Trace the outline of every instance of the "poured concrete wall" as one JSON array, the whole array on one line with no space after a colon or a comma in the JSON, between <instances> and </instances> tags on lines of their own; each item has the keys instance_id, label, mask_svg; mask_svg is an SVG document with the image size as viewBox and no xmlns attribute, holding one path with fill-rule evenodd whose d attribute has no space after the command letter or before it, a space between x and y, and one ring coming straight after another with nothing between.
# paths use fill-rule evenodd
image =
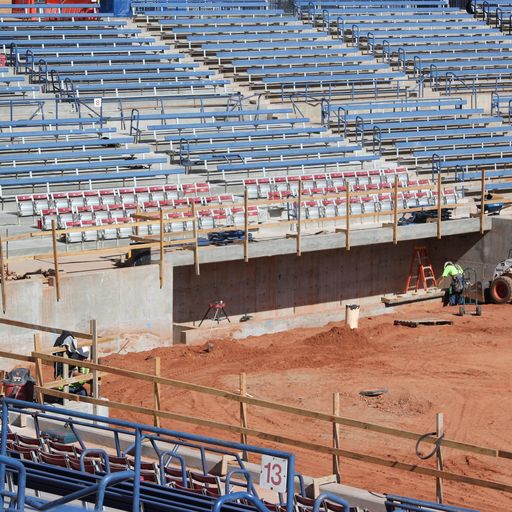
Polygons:
<instances>
[{"instance_id":1,"label":"poured concrete wall","mask_svg":"<svg viewBox=\"0 0 512 512\"><path fill-rule=\"evenodd\" d=\"M201 265L201 276L195 276L193 266L174 267L174 322L188 322L202 318L209 302L220 298L226 302L228 314L235 315L262 311L283 310L293 313L294 309L319 304L339 303L346 300L403 291L415 241L354 247L349 251L337 249L303 253L300 257L293 255L283 255L253 259L246 263L239 261L220 262ZM468 234L441 239L429 239L418 242L428 247L437 274L442 269L443 258L460 259L481 237L477 234Z\"/></svg>"},{"instance_id":2,"label":"poured concrete wall","mask_svg":"<svg viewBox=\"0 0 512 512\"><path fill-rule=\"evenodd\" d=\"M169 268L166 273L164 289L159 288L159 272L157 264L148 266L92 272L68 274L61 279L61 300L57 303L55 297L55 289L43 283L42 279L34 279L9 282L7 286L7 310L5 315L0 315L10 319L79 331L88 332L90 319L96 319L100 335L116 335L120 340L106 348L117 350L125 345L125 351L141 350L172 343L172 273ZM33 344L31 331L0 324L0 346L2 350L28 354L32 351ZM53 343L54 335L45 335L42 342L48 346ZM13 362L0 359L0 368L11 367Z\"/></svg>"}]
</instances>

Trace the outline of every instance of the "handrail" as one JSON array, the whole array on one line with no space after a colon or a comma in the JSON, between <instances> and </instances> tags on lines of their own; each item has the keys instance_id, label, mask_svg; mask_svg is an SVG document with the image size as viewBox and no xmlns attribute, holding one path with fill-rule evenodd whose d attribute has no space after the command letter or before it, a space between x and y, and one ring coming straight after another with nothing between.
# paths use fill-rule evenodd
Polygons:
<instances>
[{"instance_id":1,"label":"handrail","mask_svg":"<svg viewBox=\"0 0 512 512\"><path fill-rule=\"evenodd\" d=\"M0 477L1 481L0 494L0 502L2 510L5 510L3 508L5 497L7 497L15 500L16 508L12 508L12 503L8 508L9 511L15 511L24 512L25 508L26 471L25 467L21 461L8 456L0 455ZM6 467L12 467L17 473L17 492L5 490L5 483Z\"/></svg>"},{"instance_id":2,"label":"handrail","mask_svg":"<svg viewBox=\"0 0 512 512\"><path fill-rule=\"evenodd\" d=\"M256 496L258 496L256 489L254 486L251 473L248 470L240 468L230 468L225 478L225 494L229 494L231 491L230 487L231 485L231 479L234 474L239 474L243 475L246 479L246 483L247 491L250 492ZM240 486L240 484L237 485Z\"/></svg>"},{"instance_id":3,"label":"handrail","mask_svg":"<svg viewBox=\"0 0 512 512\"><path fill-rule=\"evenodd\" d=\"M337 505L343 506L343 512L349 512L349 503L344 499L332 493L324 492L317 497L314 504L313 508L313 512L320 512L320 506L324 504L325 501L330 501Z\"/></svg>"},{"instance_id":4,"label":"handrail","mask_svg":"<svg viewBox=\"0 0 512 512\"><path fill-rule=\"evenodd\" d=\"M223 506L227 503L233 502L241 500L245 500L253 503L259 512L268 512L268 510L260 499L256 497L252 494L248 492L235 492L237 493L227 494L220 497L215 503L212 509L212 512L221 512ZM293 512L288 502L286 512Z\"/></svg>"}]
</instances>

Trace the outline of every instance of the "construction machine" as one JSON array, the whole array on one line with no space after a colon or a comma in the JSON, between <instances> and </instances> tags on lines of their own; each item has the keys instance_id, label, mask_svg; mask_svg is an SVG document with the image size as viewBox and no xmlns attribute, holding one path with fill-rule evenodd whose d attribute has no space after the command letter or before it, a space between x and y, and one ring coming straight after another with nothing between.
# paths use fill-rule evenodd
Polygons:
<instances>
[{"instance_id":1,"label":"construction machine","mask_svg":"<svg viewBox=\"0 0 512 512\"><path fill-rule=\"evenodd\" d=\"M504 304L512 301L512 250L510 250L507 258L496 265L492 281L490 284L490 288L489 293L491 301L496 304Z\"/></svg>"}]
</instances>

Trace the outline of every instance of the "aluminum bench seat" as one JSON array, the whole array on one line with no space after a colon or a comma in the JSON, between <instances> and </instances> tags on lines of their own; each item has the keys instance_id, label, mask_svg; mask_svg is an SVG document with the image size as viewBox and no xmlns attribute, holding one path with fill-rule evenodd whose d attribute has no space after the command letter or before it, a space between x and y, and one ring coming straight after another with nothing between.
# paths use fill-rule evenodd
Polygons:
<instances>
[{"instance_id":1,"label":"aluminum bench seat","mask_svg":"<svg viewBox=\"0 0 512 512\"><path fill-rule=\"evenodd\" d=\"M163 71L185 69L192 70L200 65L194 62L167 63L157 62L144 63L132 64L110 64L106 67L95 65L91 63L90 65L52 65L49 71L55 71L59 73L87 73L87 75L92 76L96 74L105 74L106 71L110 72L123 71L139 71L143 76L147 73L159 72Z\"/></svg>"},{"instance_id":2,"label":"aluminum bench seat","mask_svg":"<svg viewBox=\"0 0 512 512\"><path fill-rule=\"evenodd\" d=\"M68 40L68 36L76 37L91 36L89 37L100 36L128 36L136 34L140 34L143 30L136 28L116 28L115 31L111 30L104 30L92 28L87 30L82 28L66 29L56 29L50 30L47 25L38 29L36 25L27 30L4 30L0 33L2 40L6 38L28 38L36 43L39 42L39 38L46 37L52 37L66 41Z\"/></svg>"},{"instance_id":3,"label":"aluminum bench seat","mask_svg":"<svg viewBox=\"0 0 512 512\"><path fill-rule=\"evenodd\" d=\"M445 106L460 107L467 105L467 100L458 98L429 98L427 99L415 99L400 101L382 101L376 100L375 102L353 103L344 104L330 103L324 108L330 112L335 111L342 110L347 112L352 111L369 111L385 109L409 109L421 109L421 107L441 107Z\"/></svg>"},{"instance_id":4,"label":"aluminum bench seat","mask_svg":"<svg viewBox=\"0 0 512 512\"><path fill-rule=\"evenodd\" d=\"M35 139L41 142L47 138L51 138L53 140L73 140L73 137L89 134L101 136L116 132L116 128L110 127L105 127L103 128L86 128L58 129L36 130L16 130L5 132L0 131L0 142L7 139L11 140L16 139Z\"/></svg>"},{"instance_id":5,"label":"aluminum bench seat","mask_svg":"<svg viewBox=\"0 0 512 512\"><path fill-rule=\"evenodd\" d=\"M109 64L113 62L134 62L140 65L144 65L147 63L163 63L176 60L179 61L184 58L184 54L174 53L162 53L152 54L154 53L144 54L136 53L132 55L128 54L110 55L92 55L60 56L55 57L50 55L44 57L45 63L49 65L58 64L68 64L72 66L75 63L105 63Z\"/></svg>"},{"instance_id":6,"label":"aluminum bench seat","mask_svg":"<svg viewBox=\"0 0 512 512\"><path fill-rule=\"evenodd\" d=\"M397 149L412 150L428 150L428 148L437 148L450 147L454 149L458 146L470 147L475 145L482 147L487 144L491 146L506 143L512 144L512 136L504 136L501 134L496 134L495 136L489 137L481 136L458 138L454 138L435 140L420 140L412 142L398 142L394 144Z\"/></svg>"},{"instance_id":7,"label":"aluminum bench seat","mask_svg":"<svg viewBox=\"0 0 512 512\"><path fill-rule=\"evenodd\" d=\"M255 68L250 68L245 71L250 76L263 76L267 77L273 75L279 76L285 74L293 74L306 76L310 73L325 73L331 75L345 72L348 74L352 73L357 75L366 73L370 71L375 71L389 69L387 65L383 63L370 64L349 65L333 66L291 66Z\"/></svg>"},{"instance_id":8,"label":"aluminum bench seat","mask_svg":"<svg viewBox=\"0 0 512 512\"><path fill-rule=\"evenodd\" d=\"M265 85L278 84L294 84L305 83L312 84L326 82L326 83L339 82L361 82L365 81L374 82L380 80L407 79L407 75L400 72L385 72L383 73L366 73L354 74L322 75L295 76L275 77L263 77L262 81Z\"/></svg>"},{"instance_id":9,"label":"aluminum bench seat","mask_svg":"<svg viewBox=\"0 0 512 512\"><path fill-rule=\"evenodd\" d=\"M369 61L373 61L373 57L368 55L363 55L337 56L329 57L320 57L316 56L300 58L263 59L243 60L232 60L229 64L223 64L234 68L235 72L237 68L260 68L263 70L276 66L295 68L299 66L309 66L320 67L326 64L338 65L342 63L361 63Z\"/></svg>"},{"instance_id":10,"label":"aluminum bench seat","mask_svg":"<svg viewBox=\"0 0 512 512\"><path fill-rule=\"evenodd\" d=\"M265 120L264 116L280 114L293 114L293 109L285 108L273 108L269 109L250 109L223 111L219 110L213 111L190 111L173 113L161 114L157 113L151 114L143 114L136 117L139 119L144 121L159 120L174 120L178 122L183 119L205 119L228 118L232 118L248 116L259 118L260 115ZM282 119L286 121L286 117ZM169 127L173 125L165 125Z\"/></svg>"},{"instance_id":11,"label":"aluminum bench seat","mask_svg":"<svg viewBox=\"0 0 512 512\"><path fill-rule=\"evenodd\" d=\"M465 147L461 149L439 149L424 151L414 151L413 155L416 160L420 159L431 158L435 156L438 157L442 161L447 161L452 158L467 157L466 159L473 155L492 155L499 154L501 159L512 153L512 143L509 143L505 145L489 145L485 147Z\"/></svg>"},{"instance_id":12,"label":"aluminum bench seat","mask_svg":"<svg viewBox=\"0 0 512 512\"><path fill-rule=\"evenodd\" d=\"M114 56L124 53L136 53L163 52L169 49L169 45L120 45L115 46L111 45L99 46L88 46L84 45L79 47L68 46L70 47L44 48L36 47L30 48L31 53L36 56L49 54L53 57L63 55L76 55L81 56L91 54L89 55L102 54L114 54ZM19 49L18 56L24 57L26 52L22 49ZM126 42L126 41L119 39L120 42Z\"/></svg>"},{"instance_id":13,"label":"aluminum bench seat","mask_svg":"<svg viewBox=\"0 0 512 512\"><path fill-rule=\"evenodd\" d=\"M470 128L466 127L458 128L423 130L398 131L382 132L381 137L383 141L391 141L395 143L395 146L399 148L401 143L410 143L417 140L424 141L430 140L434 141L439 140L446 140L446 138L458 137L462 138L466 135L470 141L471 137L495 133L499 135L510 131L510 127L506 127L502 126L498 127L483 126Z\"/></svg>"},{"instance_id":14,"label":"aluminum bench seat","mask_svg":"<svg viewBox=\"0 0 512 512\"><path fill-rule=\"evenodd\" d=\"M44 150L51 149L79 147L86 148L84 147L98 146L125 145L133 143L133 137L127 137L120 136L106 139L103 138L93 137L85 139L79 138L75 138L68 140L39 141L23 143L5 144L0 141L0 153L9 151L10 152L20 151L29 152L33 151L40 152Z\"/></svg>"},{"instance_id":15,"label":"aluminum bench seat","mask_svg":"<svg viewBox=\"0 0 512 512\"><path fill-rule=\"evenodd\" d=\"M445 127L446 130L449 127L474 127L491 123L497 122L501 119L493 116L484 116L480 117L475 117L452 119L433 119L427 122L410 121L398 122L380 122L374 124L381 130L383 135L385 131L392 132L393 130L397 130L411 128L423 136L428 136L430 126L431 127Z\"/></svg>"},{"instance_id":16,"label":"aluminum bench seat","mask_svg":"<svg viewBox=\"0 0 512 512\"><path fill-rule=\"evenodd\" d=\"M291 23L297 23L297 18L290 16L282 16L276 17L264 15L266 16L254 17L229 17L221 19L215 17L209 18L192 18L179 20L165 19L159 20L159 24L161 25L163 30L167 27L174 27L217 26L221 26L229 24L237 24L241 26L249 25L263 25Z\"/></svg>"},{"instance_id":17,"label":"aluminum bench seat","mask_svg":"<svg viewBox=\"0 0 512 512\"><path fill-rule=\"evenodd\" d=\"M177 81L181 78L189 78L188 82L192 81L191 79L195 77L199 78L210 77L216 73L208 70L204 71L199 71L187 70L183 71L141 72L137 73L133 72L125 73L110 73L108 67L100 74L95 73L89 74L67 75L64 73L58 75L57 81L63 82L69 78L77 88L81 88L80 82L98 82L98 84L107 84L118 81L137 81L139 84L146 80L156 79L161 80Z\"/></svg>"},{"instance_id":18,"label":"aluminum bench seat","mask_svg":"<svg viewBox=\"0 0 512 512\"><path fill-rule=\"evenodd\" d=\"M470 116L478 114L482 114L486 111L482 108L476 109L466 109L456 108L454 109L444 109L422 110L387 112L368 112L356 114L349 114L344 117L345 122L357 122L361 117L365 124L375 124L381 121L385 121L389 120L398 122L402 119L413 119L417 118L422 124L427 124L434 118L445 117L454 119L466 116Z\"/></svg>"},{"instance_id":19,"label":"aluminum bench seat","mask_svg":"<svg viewBox=\"0 0 512 512\"><path fill-rule=\"evenodd\" d=\"M344 48L340 47L329 47L309 48L280 50L271 48L267 49L258 46L258 48L253 48L248 51L220 51L214 57L220 61L224 59L245 59L249 60L253 58L256 60L266 60L270 61L281 58L292 57L297 57L302 58L318 56L331 56L334 58L343 55L355 54L354 57L359 57L357 48L349 47Z\"/></svg>"}]
</instances>

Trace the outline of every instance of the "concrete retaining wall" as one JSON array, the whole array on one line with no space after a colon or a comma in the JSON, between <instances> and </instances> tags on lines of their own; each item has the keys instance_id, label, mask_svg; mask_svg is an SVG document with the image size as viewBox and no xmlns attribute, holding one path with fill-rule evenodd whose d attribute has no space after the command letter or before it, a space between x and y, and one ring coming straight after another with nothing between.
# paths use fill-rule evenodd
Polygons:
<instances>
[{"instance_id":1,"label":"concrete retaining wall","mask_svg":"<svg viewBox=\"0 0 512 512\"><path fill-rule=\"evenodd\" d=\"M141 350L172 343L172 270L166 272L164 289L160 290L157 264L148 266L93 272L69 274L61 278L61 299L57 304L54 288L47 285L40 279L34 279L9 282L7 286L7 311L4 317L25 322L88 332L90 319L96 319L100 335L119 334L119 341L110 345L110 350L117 350L126 344L126 350ZM28 354L33 348L33 340L31 331L0 324L0 346L5 350ZM43 343L48 346L53 343L55 335L43 335ZM12 361L0 360L0 369L12 367ZM102 346L102 352L108 347Z\"/></svg>"}]
</instances>

